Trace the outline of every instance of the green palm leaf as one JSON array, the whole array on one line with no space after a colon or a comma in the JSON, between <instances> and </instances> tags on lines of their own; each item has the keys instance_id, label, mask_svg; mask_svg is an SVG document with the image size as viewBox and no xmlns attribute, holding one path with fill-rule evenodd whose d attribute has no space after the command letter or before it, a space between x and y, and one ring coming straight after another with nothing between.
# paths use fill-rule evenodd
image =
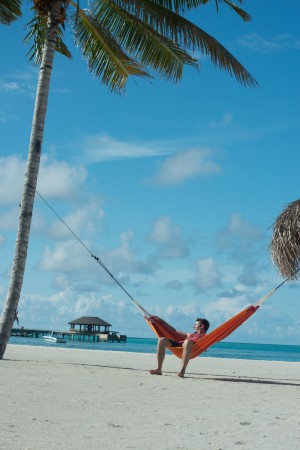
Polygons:
<instances>
[{"instance_id":1,"label":"green palm leaf","mask_svg":"<svg viewBox=\"0 0 300 450\"><path fill-rule=\"evenodd\" d=\"M35 66L41 63L46 32L47 26L47 18L35 14L35 15L26 26L28 33L22 41L26 44L33 42L27 54L29 61L32 61ZM56 51L71 59L72 56L62 38L63 31L62 31L61 27L57 27L57 34Z\"/></svg>"},{"instance_id":2,"label":"green palm leaf","mask_svg":"<svg viewBox=\"0 0 300 450\"><path fill-rule=\"evenodd\" d=\"M216 4L217 11L219 8L219 3L224 3L232 9L245 21L250 21L251 17L248 13L229 0L150 0L143 2L143 7L147 8L146 4L152 2L156 4L164 7L172 11L179 13L183 13L190 10L195 9L202 5L208 4L209 2L214 1ZM125 0L122 1L123 6L127 5L131 3ZM239 4L243 3L243 0L237 0Z\"/></svg>"},{"instance_id":3,"label":"green palm leaf","mask_svg":"<svg viewBox=\"0 0 300 450\"><path fill-rule=\"evenodd\" d=\"M162 77L176 82L181 79L184 64L188 64L198 68L197 60L187 53L176 41L176 36L169 33L170 37L166 36L167 33L157 31L149 18L142 15L141 19L118 6L115 2L106 1L92 11L93 16L113 35L123 49L124 48L131 55L145 66L150 66Z\"/></svg>"},{"instance_id":4,"label":"green palm leaf","mask_svg":"<svg viewBox=\"0 0 300 450\"><path fill-rule=\"evenodd\" d=\"M245 22L249 22L252 19L250 15L245 11L232 2L228 0L214 0L216 1L217 11L218 9L218 3L224 2L226 4L236 12ZM236 0L240 3L242 3L244 1L242 0Z\"/></svg>"},{"instance_id":5,"label":"green palm leaf","mask_svg":"<svg viewBox=\"0 0 300 450\"><path fill-rule=\"evenodd\" d=\"M21 8L22 0L0 0L0 23L7 25L18 19L22 15L21 10Z\"/></svg>"},{"instance_id":6,"label":"green palm leaf","mask_svg":"<svg viewBox=\"0 0 300 450\"><path fill-rule=\"evenodd\" d=\"M132 75L146 77L150 76L141 65L128 56L122 49L108 30L102 27L101 24L92 17L89 11L79 10L79 14L73 17L73 27L76 43L81 49L83 56L87 60L89 68L96 78L101 78L102 83L108 86L110 90L120 92L124 89L128 76Z\"/></svg>"},{"instance_id":7,"label":"green palm leaf","mask_svg":"<svg viewBox=\"0 0 300 450\"><path fill-rule=\"evenodd\" d=\"M165 7L158 4L158 0L131 0L129 4L123 0L104 0L101 3L95 0L92 4L93 9L92 13L115 38L135 57L141 55L144 49L147 53L148 60L143 55L140 60L145 64L154 66L151 62L150 56L151 54L156 62L157 58L155 54L155 39L168 39L176 43L179 49L181 46L181 56L185 57L182 62L196 65L195 60L182 49L189 48L194 51L199 50L205 55L209 56L213 63L219 68L227 70L230 74L235 76L243 85L256 86L257 82L236 58L221 44L217 40L185 18L170 10ZM148 48L141 44L148 38L147 42ZM152 39L152 51L149 50L149 46ZM148 34L151 28L150 37Z\"/></svg>"}]
</instances>

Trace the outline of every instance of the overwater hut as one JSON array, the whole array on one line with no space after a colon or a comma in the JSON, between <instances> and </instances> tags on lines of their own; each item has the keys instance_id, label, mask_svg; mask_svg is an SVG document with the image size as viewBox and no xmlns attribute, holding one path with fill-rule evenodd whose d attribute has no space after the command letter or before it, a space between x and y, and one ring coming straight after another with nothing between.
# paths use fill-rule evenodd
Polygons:
<instances>
[{"instance_id":1,"label":"overwater hut","mask_svg":"<svg viewBox=\"0 0 300 450\"><path fill-rule=\"evenodd\" d=\"M88 333L109 334L109 329L112 325L109 323L98 317L94 317L84 316L67 323L70 325L70 330L71 332Z\"/></svg>"},{"instance_id":2,"label":"overwater hut","mask_svg":"<svg viewBox=\"0 0 300 450\"><path fill-rule=\"evenodd\" d=\"M98 317L84 316L67 323L71 326L70 327L68 334L72 340L89 340L98 342L101 341L105 341L126 342L126 335L120 335L118 332L110 330L111 324Z\"/></svg>"}]
</instances>

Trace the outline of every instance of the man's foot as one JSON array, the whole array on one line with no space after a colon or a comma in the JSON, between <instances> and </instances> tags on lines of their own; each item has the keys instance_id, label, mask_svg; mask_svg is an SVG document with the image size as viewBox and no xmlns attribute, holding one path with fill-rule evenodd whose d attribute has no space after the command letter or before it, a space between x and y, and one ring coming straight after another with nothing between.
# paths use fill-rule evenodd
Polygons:
<instances>
[{"instance_id":1,"label":"man's foot","mask_svg":"<svg viewBox=\"0 0 300 450\"><path fill-rule=\"evenodd\" d=\"M184 378L185 376L185 374L181 372L180 372L176 375L179 377Z\"/></svg>"},{"instance_id":2,"label":"man's foot","mask_svg":"<svg viewBox=\"0 0 300 450\"><path fill-rule=\"evenodd\" d=\"M156 369L153 369L149 370L149 373L152 375L162 375L162 372L160 370Z\"/></svg>"}]
</instances>

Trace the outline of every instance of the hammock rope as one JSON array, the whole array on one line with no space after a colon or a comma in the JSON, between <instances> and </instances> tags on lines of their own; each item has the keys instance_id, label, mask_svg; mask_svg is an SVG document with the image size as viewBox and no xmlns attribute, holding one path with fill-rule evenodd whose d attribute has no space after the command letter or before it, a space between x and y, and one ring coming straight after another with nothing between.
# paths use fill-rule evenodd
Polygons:
<instances>
[{"instance_id":1,"label":"hammock rope","mask_svg":"<svg viewBox=\"0 0 300 450\"><path fill-rule=\"evenodd\" d=\"M47 201L36 189L36 193L40 198L54 214L65 226L72 234L75 238L85 249L90 255L107 273L119 287L120 287L136 306L143 316L147 317L151 317L151 314L144 309L133 297L124 287L116 277L111 272L100 258L94 254L92 252L87 246L69 226L62 218Z\"/></svg>"},{"instance_id":2,"label":"hammock rope","mask_svg":"<svg viewBox=\"0 0 300 450\"><path fill-rule=\"evenodd\" d=\"M300 271L300 266L294 273L283 281L276 287L254 304L246 308L206 335L199 341L194 344L192 351L191 358L195 358L214 344L224 339L240 326L257 311L264 301L265 301L290 279L294 277L296 273ZM170 325L165 321L157 316L153 316L142 307L124 287L116 277L112 273L98 256L94 255L91 251L54 209L36 189L37 194L41 199L56 216L66 227L86 250L90 255L107 273L112 279L124 292L131 300L144 317L149 326L158 337L166 337L172 340L178 341L182 340L182 335L178 332ZM173 354L181 359L182 353L182 347L171 347L170 349Z\"/></svg>"}]
</instances>

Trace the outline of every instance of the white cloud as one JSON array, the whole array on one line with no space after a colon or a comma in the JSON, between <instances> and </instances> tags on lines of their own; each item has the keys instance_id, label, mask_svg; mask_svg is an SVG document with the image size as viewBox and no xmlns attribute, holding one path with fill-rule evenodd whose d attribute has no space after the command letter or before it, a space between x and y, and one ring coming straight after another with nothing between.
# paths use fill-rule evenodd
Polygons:
<instances>
[{"instance_id":1,"label":"white cloud","mask_svg":"<svg viewBox=\"0 0 300 450\"><path fill-rule=\"evenodd\" d=\"M236 257L253 254L257 249L255 244L259 244L264 239L264 233L262 228L254 225L250 222L242 218L240 214L234 213L231 217L228 226L223 228L217 235L217 243L219 250L229 252Z\"/></svg>"},{"instance_id":2,"label":"white cloud","mask_svg":"<svg viewBox=\"0 0 300 450\"><path fill-rule=\"evenodd\" d=\"M175 239L177 240L180 235L181 231L179 226L172 223L170 218L164 216L157 219L153 225L153 229L150 235L149 239L153 242L160 244L167 245Z\"/></svg>"},{"instance_id":3,"label":"white cloud","mask_svg":"<svg viewBox=\"0 0 300 450\"><path fill-rule=\"evenodd\" d=\"M151 261L145 261L137 257L137 252L133 249L134 234L131 230L120 232L120 245L110 250L99 250L98 254L103 263L113 275L117 278L124 284L128 285L130 280L129 277L132 277L137 286L139 283L139 274L148 274L153 273L156 264ZM105 282L110 284L111 280L109 275L105 274L104 270L100 269L105 275Z\"/></svg>"},{"instance_id":4,"label":"white cloud","mask_svg":"<svg viewBox=\"0 0 300 450\"><path fill-rule=\"evenodd\" d=\"M222 129L226 128L233 123L233 116L231 112L228 112L224 114L223 115L219 120L215 120L210 123L211 128L222 128Z\"/></svg>"},{"instance_id":5,"label":"white cloud","mask_svg":"<svg viewBox=\"0 0 300 450\"><path fill-rule=\"evenodd\" d=\"M240 274L237 278L240 283L244 286L250 286L254 287L259 285L261 282L260 278L262 273L263 273L262 268L263 270L261 263L258 261L252 262L254 261L247 261L244 265Z\"/></svg>"},{"instance_id":6,"label":"white cloud","mask_svg":"<svg viewBox=\"0 0 300 450\"><path fill-rule=\"evenodd\" d=\"M70 241L62 242L56 244L55 248L46 247L44 251L41 259L39 263L39 269L43 271L50 272L71 273L77 276L76 274L85 272L89 269L86 262L91 260L86 257L80 244L75 243L75 241L71 240Z\"/></svg>"},{"instance_id":7,"label":"white cloud","mask_svg":"<svg viewBox=\"0 0 300 450\"><path fill-rule=\"evenodd\" d=\"M38 69L30 68L25 72L20 71L12 73L8 75L4 78L0 79L0 93L3 92L16 94L20 94L28 96L28 95L32 97L35 96L38 73Z\"/></svg>"},{"instance_id":8,"label":"white cloud","mask_svg":"<svg viewBox=\"0 0 300 450\"><path fill-rule=\"evenodd\" d=\"M157 252L160 257L169 258L181 258L189 255L188 242L182 238L182 231L180 226L172 223L170 218L164 216L157 219L153 224L153 228L148 237L148 241L152 242L158 246L158 250Z\"/></svg>"},{"instance_id":9,"label":"white cloud","mask_svg":"<svg viewBox=\"0 0 300 450\"><path fill-rule=\"evenodd\" d=\"M10 208L6 211L3 211L0 217L1 217L0 224L0 229L5 230L16 230L17 228L18 222L19 208L18 206Z\"/></svg>"},{"instance_id":10,"label":"white cloud","mask_svg":"<svg viewBox=\"0 0 300 450\"><path fill-rule=\"evenodd\" d=\"M75 292L89 292L98 291L100 286L109 285L113 285L113 282L109 275L102 269L82 246L75 240L58 242L53 248L49 246L45 248L37 265L37 269L43 272L53 273L52 286L57 290L70 289ZM88 241L83 243L89 247Z\"/></svg>"},{"instance_id":11,"label":"white cloud","mask_svg":"<svg viewBox=\"0 0 300 450\"><path fill-rule=\"evenodd\" d=\"M109 273L106 272L105 267L111 273L124 285L129 285L131 279L136 288L142 282L143 276L153 273L156 266L154 261L144 261L136 257L136 253L132 248L133 232L127 231L120 234L120 246L110 250L99 249L93 254L100 259L100 264L98 264L77 240L61 241L54 246L54 248L46 247L38 264L38 269L44 272L53 272L53 283L56 289L62 289L68 287L76 291L98 291L100 286L116 286ZM93 247L86 239L83 243L88 249Z\"/></svg>"},{"instance_id":12,"label":"white cloud","mask_svg":"<svg viewBox=\"0 0 300 450\"><path fill-rule=\"evenodd\" d=\"M2 81L0 78L0 93L3 92L7 92L16 91L20 89L19 83L11 81L6 81L2 79Z\"/></svg>"},{"instance_id":13,"label":"white cloud","mask_svg":"<svg viewBox=\"0 0 300 450\"><path fill-rule=\"evenodd\" d=\"M252 33L242 37L238 41L239 45L250 49L255 51L262 52L266 53L277 52L287 49L300 49L300 37L293 36L288 34L282 34L274 35L269 38L265 38L256 33Z\"/></svg>"},{"instance_id":14,"label":"white cloud","mask_svg":"<svg viewBox=\"0 0 300 450\"><path fill-rule=\"evenodd\" d=\"M121 260L129 262L132 258L133 257L133 253L131 249L131 244L134 235L132 231L128 231L126 232L122 232L120 236L121 244L119 248L115 249L110 252L110 257L115 258L117 259L115 260Z\"/></svg>"},{"instance_id":15,"label":"white cloud","mask_svg":"<svg viewBox=\"0 0 300 450\"><path fill-rule=\"evenodd\" d=\"M25 162L19 159L15 156L11 156L6 158L0 158L0 177L1 181L0 200L0 204L8 204L13 203L20 202L21 198L22 189L24 180L25 168Z\"/></svg>"},{"instance_id":16,"label":"white cloud","mask_svg":"<svg viewBox=\"0 0 300 450\"><path fill-rule=\"evenodd\" d=\"M116 160L130 159L150 157L161 155L169 154L170 150L165 148L167 144L162 144L153 142L146 143L119 141L107 135L102 134L102 135L91 136L86 138L84 142L85 151L85 155L88 163Z\"/></svg>"},{"instance_id":17,"label":"white cloud","mask_svg":"<svg viewBox=\"0 0 300 450\"><path fill-rule=\"evenodd\" d=\"M248 239L255 240L262 238L262 228L252 225L250 222L243 219L239 213L233 213L226 231L225 229L223 234L229 237L238 235Z\"/></svg>"},{"instance_id":18,"label":"white cloud","mask_svg":"<svg viewBox=\"0 0 300 450\"><path fill-rule=\"evenodd\" d=\"M182 183L190 179L200 176L204 176L221 173L221 166L212 159L213 151L206 149L191 149L179 153L168 158L159 164L158 173L152 180L155 184L162 185L172 185Z\"/></svg>"},{"instance_id":19,"label":"white cloud","mask_svg":"<svg viewBox=\"0 0 300 450\"><path fill-rule=\"evenodd\" d=\"M169 305L165 307L165 312L162 314L169 319L168 320L173 319L171 318L177 315L180 316L185 316L187 317L192 315L196 315L198 308L198 304L197 306L195 302L190 302L183 305Z\"/></svg>"},{"instance_id":20,"label":"white cloud","mask_svg":"<svg viewBox=\"0 0 300 450\"><path fill-rule=\"evenodd\" d=\"M206 259L198 259L196 262L196 271L194 280L190 283L197 289L209 289L220 285L221 279L221 275L218 267L215 261L211 257Z\"/></svg>"},{"instance_id":21,"label":"white cloud","mask_svg":"<svg viewBox=\"0 0 300 450\"><path fill-rule=\"evenodd\" d=\"M215 301L212 301L203 305L203 308L206 316L210 320L218 325L229 319L235 315L245 307L245 300L243 296L239 295L234 298L230 298L222 297Z\"/></svg>"},{"instance_id":22,"label":"white cloud","mask_svg":"<svg viewBox=\"0 0 300 450\"><path fill-rule=\"evenodd\" d=\"M74 167L62 161L49 161L45 155L42 159L40 168L37 189L41 194L47 198L72 198L75 194L79 192L86 178L87 174L85 168L81 167ZM0 201L0 205L15 203L20 203L23 189L26 163L16 156L0 157L0 176L1 180Z\"/></svg>"},{"instance_id":23,"label":"white cloud","mask_svg":"<svg viewBox=\"0 0 300 450\"><path fill-rule=\"evenodd\" d=\"M71 211L61 218L64 222L54 220L49 223L37 210L33 220L34 230L44 234L50 235L53 239L60 240L71 239L71 230L79 237L80 237L102 232L102 223L105 215L100 202L92 198L76 210ZM52 218L55 218L54 214Z\"/></svg>"},{"instance_id":24,"label":"white cloud","mask_svg":"<svg viewBox=\"0 0 300 450\"><path fill-rule=\"evenodd\" d=\"M168 281L165 285L167 287L174 290L182 290L183 286L182 287L182 283L177 280L172 280Z\"/></svg>"},{"instance_id":25,"label":"white cloud","mask_svg":"<svg viewBox=\"0 0 300 450\"><path fill-rule=\"evenodd\" d=\"M125 322L124 317L133 317L131 310L131 303L113 298L111 295L102 295L98 293L85 292L84 294L79 294L69 289L64 289L52 295L29 294L23 294L19 306L19 315L20 325L27 327L36 327L65 330L69 328L68 322L84 315L101 317L113 325L113 330L117 329L117 331L124 332L122 328Z\"/></svg>"},{"instance_id":26,"label":"white cloud","mask_svg":"<svg viewBox=\"0 0 300 450\"><path fill-rule=\"evenodd\" d=\"M37 189L41 194L47 198L72 198L76 193L80 192L81 187L85 181L88 173L84 167L74 167L63 161L48 161L47 157L44 157L41 164L38 181Z\"/></svg>"},{"instance_id":27,"label":"white cloud","mask_svg":"<svg viewBox=\"0 0 300 450\"><path fill-rule=\"evenodd\" d=\"M128 282L128 274L133 275L138 280L138 274L152 274L156 268L156 264L150 257L149 261L141 259L137 257L138 254L133 247L134 234L131 230L120 233L120 246L108 251L102 252L103 256L103 260L111 272L116 275L122 275L126 278L126 282Z\"/></svg>"}]
</instances>

